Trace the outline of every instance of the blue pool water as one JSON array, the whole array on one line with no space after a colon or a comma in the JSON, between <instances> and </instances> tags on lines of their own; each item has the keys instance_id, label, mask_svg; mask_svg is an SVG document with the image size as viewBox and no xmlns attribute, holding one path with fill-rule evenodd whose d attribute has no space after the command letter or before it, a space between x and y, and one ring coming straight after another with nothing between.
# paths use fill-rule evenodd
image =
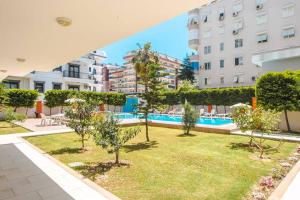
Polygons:
<instances>
[{"instance_id":1,"label":"blue pool water","mask_svg":"<svg viewBox=\"0 0 300 200\"><path fill-rule=\"evenodd\" d=\"M232 123L232 120L227 118L204 118L202 117L198 119L197 124L212 125L223 125ZM182 122L182 118L179 116L166 115L154 114L149 114L148 119L150 120L154 120L172 122ZM137 119L141 118L141 115L136 115L128 113L121 113L123 114L118 114L116 115L118 119L122 120L123 119Z\"/></svg>"}]
</instances>

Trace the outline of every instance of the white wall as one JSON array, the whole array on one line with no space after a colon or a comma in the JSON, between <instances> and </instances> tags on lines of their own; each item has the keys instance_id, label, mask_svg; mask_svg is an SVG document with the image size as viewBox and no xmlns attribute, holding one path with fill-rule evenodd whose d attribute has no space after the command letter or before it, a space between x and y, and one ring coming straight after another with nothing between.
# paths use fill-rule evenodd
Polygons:
<instances>
[{"instance_id":1,"label":"white wall","mask_svg":"<svg viewBox=\"0 0 300 200\"><path fill-rule=\"evenodd\" d=\"M263 63L262 69L263 67L264 72L272 71L281 72L287 70L300 70L300 57L296 57L298 58L294 58L279 60Z\"/></svg>"}]
</instances>

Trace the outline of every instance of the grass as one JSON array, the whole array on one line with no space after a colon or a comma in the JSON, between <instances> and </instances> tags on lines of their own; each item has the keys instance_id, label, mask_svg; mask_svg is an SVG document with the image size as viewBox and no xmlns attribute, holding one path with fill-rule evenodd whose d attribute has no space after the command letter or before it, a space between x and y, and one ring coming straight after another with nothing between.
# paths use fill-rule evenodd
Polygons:
<instances>
[{"instance_id":1,"label":"grass","mask_svg":"<svg viewBox=\"0 0 300 200\"><path fill-rule=\"evenodd\" d=\"M21 133L28 132L28 130L22 127L15 125L16 126L12 126L12 124L4 121L0 121L0 135L10 134L15 133Z\"/></svg>"},{"instance_id":2,"label":"grass","mask_svg":"<svg viewBox=\"0 0 300 200\"><path fill-rule=\"evenodd\" d=\"M91 139L87 141L88 151L81 152L79 137L73 133L32 137L27 138L27 140L66 164L73 162L85 162L86 168L76 168L80 172L122 199L168 199L172 200L187 199L201 199L214 200L218 199L227 200L225 199L236 200L241 199L250 191L252 186L258 181L260 177L268 175L280 159L284 159L296 148L297 144L293 143L284 143L279 152L273 152L266 155L271 159L267 161L263 161L256 159L259 153L250 151L247 146L248 138L246 137L225 135L206 133L192 132L192 136L183 136L181 130L154 127L150 127L150 138L152 142L146 144L144 132L140 134L129 143L125 147L121 152L120 158L129 162L131 164L120 167L114 167L104 161L114 160L114 155L109 154L105 151L95 146ZM278 143L269 140L267 144L272 146Z\"/></svg>"}]
</instances>

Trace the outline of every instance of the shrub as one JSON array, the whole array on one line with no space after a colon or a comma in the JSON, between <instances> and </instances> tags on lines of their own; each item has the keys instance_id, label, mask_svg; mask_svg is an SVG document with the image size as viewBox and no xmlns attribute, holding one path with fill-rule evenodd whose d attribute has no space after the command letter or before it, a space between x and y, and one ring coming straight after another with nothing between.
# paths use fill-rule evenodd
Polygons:
<instances>
[{"instance_id":1,"label":"shrub","mask_svg":"<svg viewBox=\"0 0 300 200\"><path fill-rule=\"evenodd\" d=\"M300 109L300 88L299 84L300 72L291 72L287 71L282 73L276 72L271 72L266 74L259 78L258 83L257 81L256 89L257 103L266 109L270 109L278 111L284 111L288 131L291 132L288 118L287 111L295 111Z\"/></svg>"},{"instance_id":2,"label":"shrub","mask_svg":"<svg viewBox=\"0 0 300 200\"><path fill-rule=\"evenodd\" d=\"M193 109L191 105L186 101L184 105L183 106L184 110L183 119L182 118L183 124L183 130L185 131L184 134L189 135L189 132L191 128L195 127L195 125L197 121L199 116L197 112Z\"/></svg>"},{"instance_id":3,"label":"shrub","mask_svg":"<svg viewBox=\"0 0 300 200\"><path fill-rule=\"evenodd\" d=\"M27 117L23 114L14 112L12 108L10 107L9 107L5 109L4 112L4 120L8 122L12 125L13 128L15 124L11 122L16 121L21 122L25 120L26 118Z\"/></svg>"},{"instance_id":4,"label":"shrub","mask_svg":"<svg viewBox=\"0 0 300 200\"><path fill-rule=\"evenodd\" d=\"M30 108L34 106L36 100L37 100L39 93L35 90L16 89L10 89L6 91L7 101L6 100L6 105L14 108L14 111L18 110L17 109L17 108L22 107ZM26 112L27 114L27 109Z\"/></svg>"}]
</instances>

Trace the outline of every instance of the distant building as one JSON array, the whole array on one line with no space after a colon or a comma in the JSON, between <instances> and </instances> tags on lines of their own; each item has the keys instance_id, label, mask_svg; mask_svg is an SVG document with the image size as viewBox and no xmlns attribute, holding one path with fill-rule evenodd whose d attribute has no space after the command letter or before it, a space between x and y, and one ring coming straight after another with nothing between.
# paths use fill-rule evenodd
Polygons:
<instances>
[{"instance_id":1,"label":"distant building","mask_svg":"<svg viewBox=\"0 0 300 200\"><path fill-rule=\"evenodd\" d=\"M3 80L4 85L8 88L35 89L42 93L52 89L65 90L71 90L96 91L100 92L104 91L108 91L108 73L106 67L102 63L106 56L104 52L98 51L94 51L78 59L56 68L50 72L44 72L34 71L30 73L23 77L9 76Z\"/></svg>"},{"instance_id":2,"label":"distant building","mask_svg":"<svg viewBox=\"0 0 300 200\"><path fill-rule=\"evenodd\" d=\"M131 51L126 55L124 57L125 62L123 67L115 68L110 69L109 75L110 79L110 91L115 91L124 93L129 94L140 93L144 92L143 86L138 84L138 79L134 67L133 63L131 61L133 57L135 52ZM161 66L164 72L168 73L168 75L161 78L161 81L165 83L167 88L174 89L178 88L178 82L177 77L178 71L182 62L177 59L164 54L158 53Z\"/></svg>"},{"instance_id":3,"label":"distant building","mask_svg":"<svg viewBox=\"0 0 300 200\"><path fill-rule=\"evenodd\" d=\"M193 10L189 12L188 26L189 34L189 47L197 52L196 54L191 56L191 61L200 66L196 76L199 88L210 88L229 87L253 85L258 77L267 71L282 71L286 69L294 70L300 68L300 34L296 34L300 32L300 2L297 0L215 0L209 4Z\"/></svg>"}]
</instances>

